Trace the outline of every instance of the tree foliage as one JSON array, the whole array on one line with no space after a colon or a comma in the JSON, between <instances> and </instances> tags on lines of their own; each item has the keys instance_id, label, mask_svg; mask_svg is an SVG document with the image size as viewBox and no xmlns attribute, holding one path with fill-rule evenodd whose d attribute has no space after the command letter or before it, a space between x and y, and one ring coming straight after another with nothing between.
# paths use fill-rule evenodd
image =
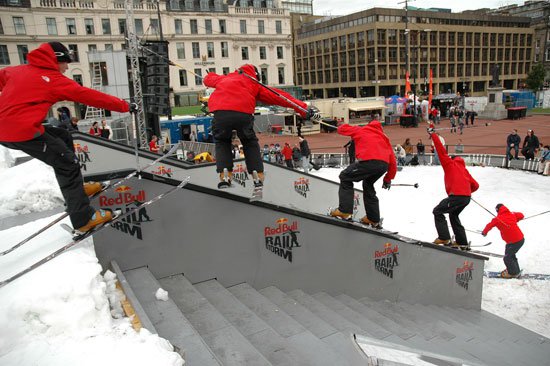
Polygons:
<instances>
[{"instance_id":1,"label":"tree foliage","mask_svg":"<svg viewBox=\"0 0 550 366\"><path fill-rule=\"evenodd\" d=\"M526 83L529 89L536 91L540 89L544 83L545 73L545 69L543 64L541 63L537 63L532 69L529 73L526 80Z\"/></svg>"}]
</instances>

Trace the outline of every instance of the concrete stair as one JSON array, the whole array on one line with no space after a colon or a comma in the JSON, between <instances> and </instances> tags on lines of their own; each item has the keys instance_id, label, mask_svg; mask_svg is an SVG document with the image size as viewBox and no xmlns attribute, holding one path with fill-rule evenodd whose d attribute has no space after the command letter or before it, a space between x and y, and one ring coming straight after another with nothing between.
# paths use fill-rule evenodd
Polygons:
<instances>
[{"instance_id":1,"label":"concrete stair","mask_svg":"<svg viewBox=\"0 0 550 366\"><path fill-rule=\"evenodd\" d=\"M175 275L157 280L145 266L123 272L124 282L132 289L131 301L136 301L142 315L153 330L183 351L187 365L271 365L275 366L342 365L358 366L369 364L373 359L362 352L355 340L355 333L393 349L411 350L425 360L431 360L436 364L509 365L550 365L550 344L548 339L484 311L372 300L368 298L356 299L344 294L333 295L323 292L308 294L300 290L285 292L273 286L257 290L245 283L226 288L215 279L193 284L182 275ZM165 302L155 299L155 293L160 286L169 292L169 300ZM377 365L407 365L403 363L377 358Z\"/></svg>"}]
</instances>

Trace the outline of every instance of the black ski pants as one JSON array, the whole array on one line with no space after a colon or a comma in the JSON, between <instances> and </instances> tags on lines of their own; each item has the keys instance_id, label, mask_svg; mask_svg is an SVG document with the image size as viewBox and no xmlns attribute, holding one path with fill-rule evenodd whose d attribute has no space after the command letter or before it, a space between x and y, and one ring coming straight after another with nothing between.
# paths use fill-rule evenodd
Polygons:
<instances>
[{"instance_id":1,"label":"black ski pants","mask_svg":"<svg viewBox=\"0 0 550 366\"><path fill-rule=\"evenodd\" d=\"M233 171L232 134L234 129L242 144L247 168L250 175L254 170L260 173L264 171L258 140L254 131L254 116L246 113L222 110L214 112L214 118L212 122L212 130L215 144L216 158L216 169L218 173L222 173L225 167L229 171Z\"/></svg>"},{"instance_id":2,"label":"black ski pants","mask_svg":"<svg viewBox=\"0 0 550 366\"><path fill-rule=\"evenodd\" d=\"M362 181L363 187L363 197L366 215L372 222L380 222L379 200L376 195L376 191L373 184L388 171L388 163L378 160L368 160L366 161L357 161L349 166L340 173L339 177L340 181L339 194L339 211L346 213L353 213L354 189L354 182Z\"/></svg>"},{"instance_id":3,"label":"black ski pants","mask_svg":"<svg viewBox=\"0 0 550 366\"><path fill-rule=\"evenodd\" d=\"M516 254L523 245L525 240L523 239L517 242L506 244L505 255L503 260L507 268L507 272L511 275L516 275L520 273L520 269Z\"/></svg>"},{"instance_id":4,"label":"black ski pants","mask_svg":"<svg viewBox=\"0 0 550 366\"><path fill-rule=\"evenodd\" d=\"M459 196L451 195L440 202L433 210L435 224L439 239L444 240L450 240L451 238L446 219L444 214L449 214L449 218L456 242L460 245L468 245L468 242L465 230L460 221L459 215L470 202L470 196Z\"/></svg>"},{"instance_id":5,"label":"black ski pants","mask_svg":"<svg viewBox=\"0 0 550 366\"><path fill-rule=\"evenodd\" d=\"M45 133L31 140L19 142L1 142L2 145L11 149L20 150L52 167L62 194L65 200L66 210L70 216L71 222L74 228L79 228L86 225L95 211L90 205L90 201L83 188L83 179L81 174L79 161L74 152L74 147L72 137L68 131L54 127L46 127Z\"/></svg>"}]
</instances>

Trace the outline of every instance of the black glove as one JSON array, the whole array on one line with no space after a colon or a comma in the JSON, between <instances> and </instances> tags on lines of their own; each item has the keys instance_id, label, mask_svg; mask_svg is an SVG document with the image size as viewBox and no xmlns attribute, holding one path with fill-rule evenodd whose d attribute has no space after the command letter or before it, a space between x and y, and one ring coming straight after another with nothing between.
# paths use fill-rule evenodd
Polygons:
<instances>
[{"instance_id":1,"label":"black glove","mask_svg":"<svg viewBox=\"0 0 550 366\"><path fill-rule=\"evenodd\" d=\"M481 235L484 237L488 236L487 235L487 233L481 232Z\"/></svg>"},{"instance_id":2,"label":"black glove","mask_svg":"<svg viewBox=\"0 0 550 366\"><path fill-rule=\"evenodd\" d=\"M384 189L385 189L389 190L391 187L391 182L388 182L384 181L382 187Z\"/></svg>"},{"instance_id":3,"label":"black glove","mask_svg":"<svg viewBox=\"0 0 550 366\"><path fill-rule=\"evenodd\" d=\"M320 113L316 112L314 109L310 108L307 111L305 119L307 120L311 120L315 122L316 122L320 121L322 117L321 117Z\"/></svg>"},{"instance_id":4,"label":"black glove","mask_svg":"<svg viewBox=\"0 0 550 366\"><path fill-rule=\"evenodd\" d=\"M129 109L130 113L137 113L139 109L137 103L130 103L129 105Z\"/></svg>"},{"instance_id":5,"label":"black glove","mask_svg":"<svg viewBox=\"0 0 550 366\"><path fill-rule=\"evenodd\" d=\"M434 133L435 131L436 130L432 127L428 127L430 128L427 128L427 131L430 135Z\"/></svg>"}]
</instances>

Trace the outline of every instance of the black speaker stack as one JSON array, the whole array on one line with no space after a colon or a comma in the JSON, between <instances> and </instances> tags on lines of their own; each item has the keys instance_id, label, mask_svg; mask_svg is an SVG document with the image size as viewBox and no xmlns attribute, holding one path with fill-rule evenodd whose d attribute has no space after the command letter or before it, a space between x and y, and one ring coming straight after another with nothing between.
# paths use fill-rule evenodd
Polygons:
<instances>
[{"instance_id":1,"label":"black speaker stack","mask_svg":"<svg viewBox=\"0 0 550 366\"><path fill-rule=\"evenodd\" d=\"M170 110L169 93L170 89L169 82L169 68L168 45L168 41L150 41L142 46L153 52L145 51L146 60L145 77L144 75L145 87L143 88L145 96L146 110L149 113L159 115L170 115Z\"/></svg>"}]
</instances>

